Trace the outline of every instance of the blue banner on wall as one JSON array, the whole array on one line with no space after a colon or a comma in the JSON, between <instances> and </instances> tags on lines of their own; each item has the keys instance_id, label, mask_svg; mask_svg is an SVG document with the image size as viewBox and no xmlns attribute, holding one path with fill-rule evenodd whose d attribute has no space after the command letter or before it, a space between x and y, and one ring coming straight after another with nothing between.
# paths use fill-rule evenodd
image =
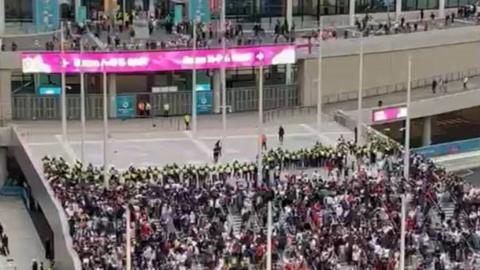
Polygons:
<instances>
[{"instance_id":1,"label":"blue banner on wall","mask_svg":"<svg viewBox=\"0 0 480 270\"><path fill-rule=\"evenodd\" d=\"M33 0L33 20L35 27L37 31L50 31L58 29L59 25L59 4L58 0Z\"/></svg>"},{"instance_id":2,"label":"blue banner on wall","mask_svg":"<svg viewBox=\"0 0 480 270\"><path fill-rule=\"evenodd\" d=\"M412 149L413 152L423 155L430 158L435 157L446 155L462 153L480 150L480 138L474 138L476 139L471 139L452 142L439 144L428 146Z\"/></svg>"},{"instance_id":3,"label":"blue banner on wall","mask_svg":"<svg viewBox=\"0 0 480 270\"><path fill-rule=\"evenodd\" d=\"M202 22L205 23L210 21L210 19L209 0L190 0L188 3L189 19L190 21L197 20L198 22Z\"/></svg>"},{"instance_id":4,"label":"blue banner on wall","mask_svg":"<svg viewBox=\"0 0 480 270\"><path fill-rule=\"evenodd\" d=\"M136 99L134 95L119 95L121 96L116 96L116 106L117 104L116 117L119 118L134 118L136 114Z\"/></svg>"},{"instance_id":5,"label":"blue banner on wall","mask_svg":"<svg viewBox=\"0 0 480 270\"><path fill-rule=\"evenodd\" d=\"M198 114L202 114L211 113L212 111L212 93L211 89L205 90L199 90L197 85L197 93L196 106L197 112Z\"/></svg>"}]
</instances>

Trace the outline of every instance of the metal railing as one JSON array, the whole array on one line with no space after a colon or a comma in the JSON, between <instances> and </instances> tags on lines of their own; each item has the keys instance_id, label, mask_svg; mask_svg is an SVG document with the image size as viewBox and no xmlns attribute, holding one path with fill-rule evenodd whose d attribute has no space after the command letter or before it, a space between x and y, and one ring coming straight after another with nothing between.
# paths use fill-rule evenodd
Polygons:
<instances>
[{"instance_id":1,"label":"metal railing","mask_svg":"<svg viewBox=\"0 0 480 270\"><path fill-rule=\"evenodd\" d=\"M465 76L472 77L480 76L480 67L475 68L471 68L465 71L455 72L432 76L415 80L412 80L411 85L413 91L417 88L421 88L431 86L433 80L437 80L442 79L446 82L457 81L462 80ZM363 98L376 96L389 94L406 91L407 87L407 82L401 82L393 84L381 86L365 89L363 91ZM342 102L358 99L358 90L353 90L351 91L341 92L333 94L323 96L324 103L326 104Z\"/></svg>"},{"instance_id":2,"label":"metal railing","mask_svg":"<svg viewBox=\"0 0 480 270\"><path fill-rule=\"evenodd\" d=\"M59 119L61 115L61 100L59 96L40 96L33 94L16 94L12 96L12 115L14 120L48 120ZM150 102L151 106L150 116L165 116L164 105L169 104L168 116L177 116L191 113L192 106L191 95L191 91L177 91L179 92L159 93L141 93L123 94L133 96L136 101ZM264 87L264 106L265 110L270 110L278 108L286 108L298 106L299 100L298 87L295 85L275 85ZM232 112L245 112L258 110L258 91L256 87L247 87L245 88L233 88L227 90L227 104ZM86 97L86 119L102 119L103 115L103 95L99 94L91 94ZM74 94L72 95L67 95L67 119L80 119L80 95ZM108 103L109 111L115 108L116 104L115 96L111 96ZM136 117L142 117L139 113ZM111 117L115 118L114 112Z\"/></svg>"}]
</instances>

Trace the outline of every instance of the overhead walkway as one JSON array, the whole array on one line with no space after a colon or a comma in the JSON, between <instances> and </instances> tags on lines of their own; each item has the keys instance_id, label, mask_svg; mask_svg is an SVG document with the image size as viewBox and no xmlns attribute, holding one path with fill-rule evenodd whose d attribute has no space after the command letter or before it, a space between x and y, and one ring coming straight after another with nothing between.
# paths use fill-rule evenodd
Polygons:
<instances>
[{"instance_id":1,"label":"overhead walkway","mask_svg":"<svg viewBox=\"0 0 480 270\"><path fill-rule=\"evenodd\" d=\"M446 168L447 171L457 171L471 169L480 167L480 151L474 151L470 152L449 155L438 157L432 159L435 163L442 166Z\"/></svg>"},{"instance_id":2,"label":"overhead walkway","mask_svg":"<svg viewBox=\"0 0 480 270\"><path fill-rule=\"evenodd\" d=\"M468 89L463 89L463 80L451 81L447 84L447 93L444 93L437 88L437 93L432 92L431 84L427 86L412 89L411 98L412 104L421 101L432 100L435 98L448 97L449 104L454 106L459 109L472 107L472 104L476 104L480 106L480 99L473 99L471 104L456 103L450 98L461 93L479 93L480 85L480 77L469 78ZM373 108L377 109L379 100L383 103L382 108L406 104L406 90L393 93L385 94L367 97L363 99L363 120L368 123L372 120L370 118ZM357 99L338 103L327 104L324 109L326 113L331 114L338 110L341 110L345 112L354 119L356 118L358 105ZM432 107L428 104L417 103L418 106L424 106L436 114L444 112L436 112L440 109L449 112L451 108L443 107L445 108ZM414 114L416 112L412 112L413 117L422 117ZM421 114L426 113L423 111L417 111Z\"/></svg>"}]
</instances>

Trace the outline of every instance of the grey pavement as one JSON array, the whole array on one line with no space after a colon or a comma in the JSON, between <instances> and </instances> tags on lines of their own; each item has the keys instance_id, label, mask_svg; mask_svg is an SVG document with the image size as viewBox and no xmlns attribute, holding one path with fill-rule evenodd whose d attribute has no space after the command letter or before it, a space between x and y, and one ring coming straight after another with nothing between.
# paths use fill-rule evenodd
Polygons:
<instances>
[{"instance_id":1,"label":"grey pavement","mask_svg":"<svg viewBox=\"0 0 480 270\"><path fill-rule=\"evenodd\" d=\"M32 259L36 259L39 262L44 262L45 266L49 266L45 257L45 252L43 246L25 206L22 200L17 197L0 197L0 222L3 226L5 231L9 238L9 245L11 256L8 256L13 259L16 269L31 269ZM12 268L4 268L0 264L0 269L14 269Z\"/></svg>"},{"instance_id":2,"label":"grey pavement","mask_svg":"<svg viewBox=\"0 0 480 270\"><path fill-rule=\"evenodd\" d=\"M258 142L258 134L255 125L234 128L230 126L224 135L221 128L199 129L195 135L189 131L165 131L151 126L147 121L136 120L127 122L111 121L107 152L109 163L119 168L126 168L130 165L145 166L161 165L175 163L183 164L187 163L200 164L212 162L212 150L215 142L225 136L222 141L224 154L219 162L229 162L234 160L245 161L253 161L256 157ZM44 155L63 156L70 160L81 159L81 148L78 122L69 124L68 142L64 142L60 135L59 122L44 122L40 124L36 123L32 125L25 123L18 124L22 135L28 143L36 162L39 162ZM329 145L335 144L339 136L343 136L348 139L354 138L352 132L340 126L336 123L327 120L320 126L321 133L317 131L314 123L302 122L284 125L286 133L283 149L294 150L313 146L317 141ZM90 122L88 126L88 134L85 145L85 161L98 165L103 164L103 137L99 122ZM277 135L278 125L266 125L264 131L268 138L268 148L280 147ZM230 123L236 120L229 119Z\"/></svg>"}]
</instances>

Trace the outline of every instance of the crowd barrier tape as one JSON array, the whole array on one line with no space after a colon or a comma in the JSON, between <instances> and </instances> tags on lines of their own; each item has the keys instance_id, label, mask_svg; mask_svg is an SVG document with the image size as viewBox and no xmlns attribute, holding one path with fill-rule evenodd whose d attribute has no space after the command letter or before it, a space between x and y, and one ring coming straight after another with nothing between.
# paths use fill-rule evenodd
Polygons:
<instances>
[{"instance_id":1,"label":"crowd barrier tape","mask_svg":"<svg viewBox=\"0 0 480 270\"><path fill-rule=\"evenodd\" d=\"M474 151L480 150L480 138L475 138L473 139L469 139L456 141L447 143L443 143L434 145L421 147L412 149L413 152L423 155L429 158L441 156L445 155L456 154Z\"/></svg>"}]
</instances>

